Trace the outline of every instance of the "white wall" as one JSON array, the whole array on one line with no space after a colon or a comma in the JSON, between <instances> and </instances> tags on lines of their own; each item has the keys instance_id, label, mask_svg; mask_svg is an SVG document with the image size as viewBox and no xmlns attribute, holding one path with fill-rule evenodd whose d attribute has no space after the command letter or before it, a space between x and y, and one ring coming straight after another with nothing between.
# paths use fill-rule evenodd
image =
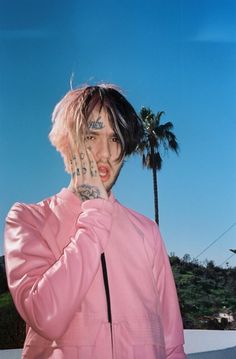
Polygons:
<instances>
[{"instance_id":1,"label":"white wall","mask_svg":"<svg viewBox=\"0 0 236 359\"><path fill-rule=\"evenodd\" d=\"M217 350L234 347L236 346L236 331L218 330L184 330L185 340L185 353L194 353L210 351ZM235 358L236 359L236 355Z\"/></svg>"}]
</instances>

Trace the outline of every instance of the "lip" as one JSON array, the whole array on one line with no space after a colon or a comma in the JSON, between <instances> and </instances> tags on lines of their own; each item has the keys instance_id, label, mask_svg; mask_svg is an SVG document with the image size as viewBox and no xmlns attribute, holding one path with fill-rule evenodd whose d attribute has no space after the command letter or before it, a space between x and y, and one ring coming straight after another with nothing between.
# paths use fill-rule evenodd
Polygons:
<instances>
[{"instance_id":1,"label":"lip","mask_svg":"<svg viewBox=\"0 0 236 359\"><path fill-rule=\"evenodd\" d=\"M104 182L108 180L109 180L110 176L110 171L108 167L104 165L100 165L99 167L98 165L98 170L101 180Z\"/></svg>"}]
</instances>

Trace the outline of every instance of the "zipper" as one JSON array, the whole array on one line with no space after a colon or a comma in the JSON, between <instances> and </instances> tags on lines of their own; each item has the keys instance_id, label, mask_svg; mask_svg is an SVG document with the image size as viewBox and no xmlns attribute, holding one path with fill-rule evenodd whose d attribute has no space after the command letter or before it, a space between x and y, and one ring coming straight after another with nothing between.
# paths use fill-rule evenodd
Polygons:
<instances>
[{"instance_id":1,"label":"zipper","mask_svg":"<svg viewBox=\"0 0 236 359\"><path fill-rule=\"evenodd\" d=\"M111 306L110 295L108 278L106 262L105 255L103 252L101 255L101 260L103 275L104 284L106 296L107 308L107 313L108 321L110 324L111 341L112 349L112 358L114 354L113 351L113 340L112 325L112 321Z\"/></svg>"}]
</instances>

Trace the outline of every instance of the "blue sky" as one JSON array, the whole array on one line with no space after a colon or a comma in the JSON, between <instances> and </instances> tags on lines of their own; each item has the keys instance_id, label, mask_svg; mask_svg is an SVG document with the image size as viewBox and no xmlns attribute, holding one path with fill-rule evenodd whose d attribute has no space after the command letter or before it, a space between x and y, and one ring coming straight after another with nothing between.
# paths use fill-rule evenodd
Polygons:
<instances>
[{"instance_id":1,"label":"blue sky","mask_svg":"<svg viewBox=\"0 0 236 359\"><path fill-rule=\"evenodd\" d=\"M150 107L154 112L164 110L163 122L172 121L181 149L179 156L171 153L165 156L163 169L158 175L160 203L160 227L169 253L173 252L181 258L186 252L195 257L222 233L236 222L236 143L235 138L236 88L236 4L234 0L173 0L133 1L129 0L111 1L104 0L88 2L51 0L32 1L2 0L0 18L0 148L2 163L0 182L0 227L1 233L0 254L3 253L3 232L5 216L14 202L36 202L55 193L68 184L70 178L64 172L62 160L48 141L51 113L56 103L69 89L70 76L74 73L74 86L86 83L111 82L120 86L138 112L142 105ZM127 162L114 190L116 196L124 204L150 217L154 218L151 172L142 169L141 158L132 156ZM236 248L236 224L198 259L203 262L206 258L214 260L220 266L230 255L229 248ZM236 255L228 262L232 266L236 266Z\"/></svg>"}]
</instances>

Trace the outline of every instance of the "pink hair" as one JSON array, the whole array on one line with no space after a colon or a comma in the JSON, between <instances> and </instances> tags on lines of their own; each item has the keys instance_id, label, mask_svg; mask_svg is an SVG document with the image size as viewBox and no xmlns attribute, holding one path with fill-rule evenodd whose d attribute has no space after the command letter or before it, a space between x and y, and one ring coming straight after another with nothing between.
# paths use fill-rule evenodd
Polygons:
<instances>
[{"instance_id":1,"label":"pink hair","mask_svg":"<svg viewBox=\"0 0 236 359\"><path fill-rule=\"evenodd\" d=\"M52 121L53 125L51 130L49 134L49 138L52 144L61 154L64 160L66 172L70 172L70 168L69 164L72 156L71 149L71 140L75 146L79 137L80 138L84 130L85 124L81 110L81 106L83 99L84 88L79 88L68 92L56 106L52 114Z\"/></svg>"}]
</instances>

